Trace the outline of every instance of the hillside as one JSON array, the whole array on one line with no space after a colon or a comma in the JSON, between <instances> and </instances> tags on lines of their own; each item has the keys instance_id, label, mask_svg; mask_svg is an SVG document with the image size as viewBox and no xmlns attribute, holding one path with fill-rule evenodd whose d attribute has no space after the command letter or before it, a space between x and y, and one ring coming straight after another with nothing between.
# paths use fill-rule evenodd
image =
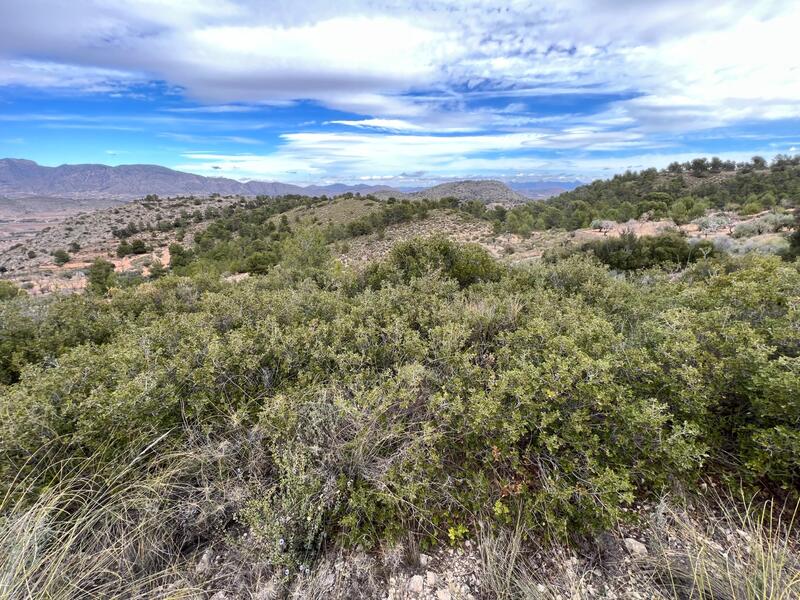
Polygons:
<instances>
[{"instance_id":1,"label":"hillside","mask_svg":"<svg viewBox=\"0 0 800 600\"><path fill-rule=\"evenodd\" d=\"M468 180L441 184L412 194L413 198L426 198L432 200L439 200L445 198L455 198L460 201L465 202L472 200L476 200L488 205L499 204L509 206L524 204L530 201L528 197L516 192L500 181L488 180Z\"/></svg>"},{"instance_id":2,"label":"hillside","mask_svg":"<svg viewBox=\"0 0 800 600\"><path fill-rule=\"evenodd\" d=\"M436 201L443 199L450 198L463 202L474 200L486 205L495 205L514 206L531 202L532 198L516 192L503 182L492 180L465 180L440 184L411 193L401 193L394 191L385 191L376 193L375 196L385 199L392 197L400 199L426 199Z\"/></svg>"},{"instance_id":3,"label":"hillside","mask_svg":"<svg viewBox=\"0 0 800 600\"><path fill-rule=\"evenodd\" d=\"M0 164L0 200L5 196L8 208L0 202L0 215L11 210L32 212L41 205L35 203L35 199L51 198L53 207L68 209L71 203L79 200L85 205L94 200L107 203L116 200L130 200L148 195L167 196L209 196L214 195L247 197L296 195L313 196L335 196L347 193L372 194L384 198L425 198L433 200L450 197L464 201L477 200L487 204L517 205L573 187L570 183L561 184L554 182L526 182L514 184L528 195L518 193L502 182L489 180L467 180L446 183L408 193L385 186L335 184L302 186L277 182L255 181L242 182L226 178L210 178L153 165L124 165L113 167L105 165L63 165L56 167L41 166L33 161L21 159L1 159Z\"/></svg>"},{"instance_id":4,"label":"hillside","mask_svg":"<svg viewBox=\"0 0 800 600\"><path fill-rule=\"evenodd\" d=\"M523 234L555 228L570 230L589 227L592 221L600 219L623 223L631 220L670 219L679 225L686 224L712 210L750 215L774 208L790 208L800 204L800 156L790 157L779 156L769 165L743 163L732 167L730 171L693 171L681 166L663 170L649 169L639 172L627 172L606 180L598 180L541 202L528 203L504 214L492 215L502 220L499 228L506 231Z\"/></svg>"}]
</instances>

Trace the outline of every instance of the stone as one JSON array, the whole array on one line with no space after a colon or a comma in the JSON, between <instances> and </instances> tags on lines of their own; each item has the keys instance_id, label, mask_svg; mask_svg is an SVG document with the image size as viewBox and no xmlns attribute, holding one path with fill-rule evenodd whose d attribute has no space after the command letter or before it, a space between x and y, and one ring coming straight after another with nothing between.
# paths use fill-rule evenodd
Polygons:
<instances>
[{"instance_id":1,"label":"stone","mask_svg":"<svg viewBox=\"0 0 800 600\"><path fill-rule=\"evenodd\" d=\"M206 573L211 567L213 556L211 549L207 549L203 554L201 558L198 562L195 568L195 572L199 575Z\"/></svg>"},{"instance_id":2,"label":"stone","mask_svg":"<svg viewBox=\"0 0 800 600\"><path fill-rule=\"evenodd\" d=\"M426 567L430 562L431 558L428 554L420 553L419 558L419 562L422 567Z\"/></svg>"},{"instance_id":3,"label":"stone","mask_svg":"<svg viewBox=\"0 0 800 600\"><path fill-rule=\"evenodd\" d=\"M437 574L431 571L427 571L426 576L426 582L428 586L432 587L436 585L437 581Z\"/></svg>"},{"instance_id":4,"label":"stone","mask_svg":"<svg viewBox=\"0 0 800 600\"><path fill-rule=\"evenodd\" d=\"M632 538L624 538L624 544L626 548L631 555L640 557L648 555L648 550L644 544Z\"/></svg>"},{"instance_id":5,"label":"stone","mask_svg":"<svg viewBox=\"0 0 800 600\"><path fill-rule=\"evenodd\" d=\"M418 594L423 592L424 585L424 581L422 575L414 575L409 581L407 588L409 592Z\"/></svg>"},{"instance_id":6,"label":"stone","mask_svg":"<svg viewBox=\"0 0 800 600\"><path fill-rule=\"evenodd\" d=\"M442 588L438 590L437 589L436 596L437 600L451 600L451 594L448 588Z\"/></svg>"}]
</instances>

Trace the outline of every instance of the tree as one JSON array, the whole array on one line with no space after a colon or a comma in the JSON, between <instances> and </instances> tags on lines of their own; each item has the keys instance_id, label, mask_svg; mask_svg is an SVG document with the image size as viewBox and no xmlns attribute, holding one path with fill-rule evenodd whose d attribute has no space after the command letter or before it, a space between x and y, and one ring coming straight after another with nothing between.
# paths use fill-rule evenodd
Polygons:
<instances>
[{"instance_id":1,"label":"tree","mask_svg":"<svg viewBox=\"0 0 800 600\"><path fill-rule=\"evenodd\" d=\"M605 237L609 231L613 230L616 225L615 221L607 220L596 219L591 222L590 227L595 230L600 231Z\"/></svg>"},{"instance_id":2,"label":"tree","mask_svg":"<svg viewBox=\"0 0 800 600\"><path fill-rule=\"evenodd\" d=\"M131 246L127 241L123 240L118 246L116 252L117 256L121 258L127 256L131 253Z\"/></svg>"},{"instance_id":3,"label":"tree","mask_svg":"<svg viewBox=\"0 0 800 600\"><path fill-rule=\"evenodd\" d=\"M284 242L281 248L281 262L286 268L295 273L301 278L311 276L326 269L331 259L331 254L327 245L327 241L322 231L317 228L309 228L298 231Z\"/></svg>"},{"instance_id":4,"label":"tree","mask_svg":"<svg viewBox=\"0 0 800 600\"><path fill-rule=\"evenodd\" d=\"M754 169L758 170L762 170L767 168L767 160L760 156L752 156L751 163Z\"/></svg>"},{"instance_id":5,"label":"tree","mask_svg":"<svg viewBox=\"0 0 800 600\"><path fill-rule=\"evenodd\" d=\"M800 257L800 211L796 211L795 215L794 232L788 237L789 247L788 251L784 253L783 257L787 260L791 260Z\"/></svg>"},{"instance_id":6,"label":"tree","mask_svg":"<svg viewBox=\"0 0 800 600\"><path fill-rule=\"evenodd\" d=\"M89 268L87 273L88 287L90 292L98 294L105 294L113 285L115 278L115 269L114 264L98 257Z\"/></svg>"},{"instance_id":7,"label":"tree","mask_svg":"<svg viewBox=\"0 0 800 600\"><path fill-rule=\"evenodd\" d=\"M130 253L135 254L144 254L148 252L148 248L143 240L139 239L135 239L131 241L130 248Z\"/></svg>"},{"instance_id":8,"label":"tree","mask_svg":"<svg viewBox=\"0 0 800 600\"><path fill-rule=\"evenodd\" d=\"M704 176L709 169L709 164L707 158L696 158L691 161L690 166L691 171L694 176L699 177Z\"/></svg>"},{"instance_id":9,"label":"tree","mask_svg":"<svg viewBox=\"0 0 800 600\"><path fill-rule=\"evenodd\" d=\"M170 260L170 265L174 268L187 266L191 260L192 256L192 252L183 247L181 244L174 243L169 246Z\"/></svg>"}]
</instances>

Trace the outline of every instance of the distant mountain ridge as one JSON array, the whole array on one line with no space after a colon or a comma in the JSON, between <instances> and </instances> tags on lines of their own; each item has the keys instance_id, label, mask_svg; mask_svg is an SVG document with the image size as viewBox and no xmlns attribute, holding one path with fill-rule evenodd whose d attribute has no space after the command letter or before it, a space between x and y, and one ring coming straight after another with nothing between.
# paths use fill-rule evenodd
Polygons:
<instances>
[{"instance_id":1,"label":"distant mountain ridge","mask_svg":"<svg viewBox=\"0 0 800 600\"><path fill-rule=\"evenodd\" d=\"M283 195L334 196L349 193L373 194L383 197L437 199L452 196L461 200L479 200L487 204L515 205L551 196L576 187L572 182L516 182L509 184L494 180L468 180L443 183L429 188L403 191L386 185L341 184L302 186L273 181L240 181L223 177L209 177L178 171L161 166L138 164L114 166L99 164L67 164L55 167L42 166L31 159L0 159L0 197L21 202L51 198L62 200L65 204L132 200L152 193L163 197L178 196L238 195L243 196L279 196Z\"/></svg>"},{"instance_id":2,"label":"distant mountain ridge","mask_svg":"<svg viewBox=\"0 0 800 600\"><path fill-rule=\"evenodd\" d=\"M387 186L380 186L335 184L324 186L301 186L279 182L257 181L242 182L222 177L206 177L174 170L156 165L130 165L110 166L99 164L62 165L57 167L42 166L33 161L24 159L1 159L0 164L0 196L15 198L30 196L49 196L63 198L92 198L135 199L152 193L162 196L221 194L251 196L264 195L273 196L295 194L315 196L326 194L333 195L349 192L372 193L393 190Z\"/></svg>"}]
</instances>

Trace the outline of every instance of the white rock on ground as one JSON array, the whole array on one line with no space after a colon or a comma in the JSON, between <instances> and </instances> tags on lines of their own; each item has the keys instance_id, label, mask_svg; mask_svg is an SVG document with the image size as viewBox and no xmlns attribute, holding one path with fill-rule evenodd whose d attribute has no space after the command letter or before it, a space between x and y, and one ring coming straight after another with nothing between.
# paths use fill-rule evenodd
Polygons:
<instances>
[{"instance_id":1,"label":"white rock on ground","mask_svg":"<svg viewBox=\"0 0 800 600\"><path fill-rule=\"evenodd\" d=\"M632 538L624 538L624 544L627 550L634 556L647 556L648 552L646 546L642 543Z\"/></svg>"},{"instance_id":2,"label":"white rock on ground","mask_svg":"<svg viewBox=\"0 0 800 600\"><path fill-rule=\"evenodd\" d=\"M408 587L408 591L412 593L422 593L424 585L424 581L422 575L415 575L409 580Z\"/></svg>"}]
</instances>

